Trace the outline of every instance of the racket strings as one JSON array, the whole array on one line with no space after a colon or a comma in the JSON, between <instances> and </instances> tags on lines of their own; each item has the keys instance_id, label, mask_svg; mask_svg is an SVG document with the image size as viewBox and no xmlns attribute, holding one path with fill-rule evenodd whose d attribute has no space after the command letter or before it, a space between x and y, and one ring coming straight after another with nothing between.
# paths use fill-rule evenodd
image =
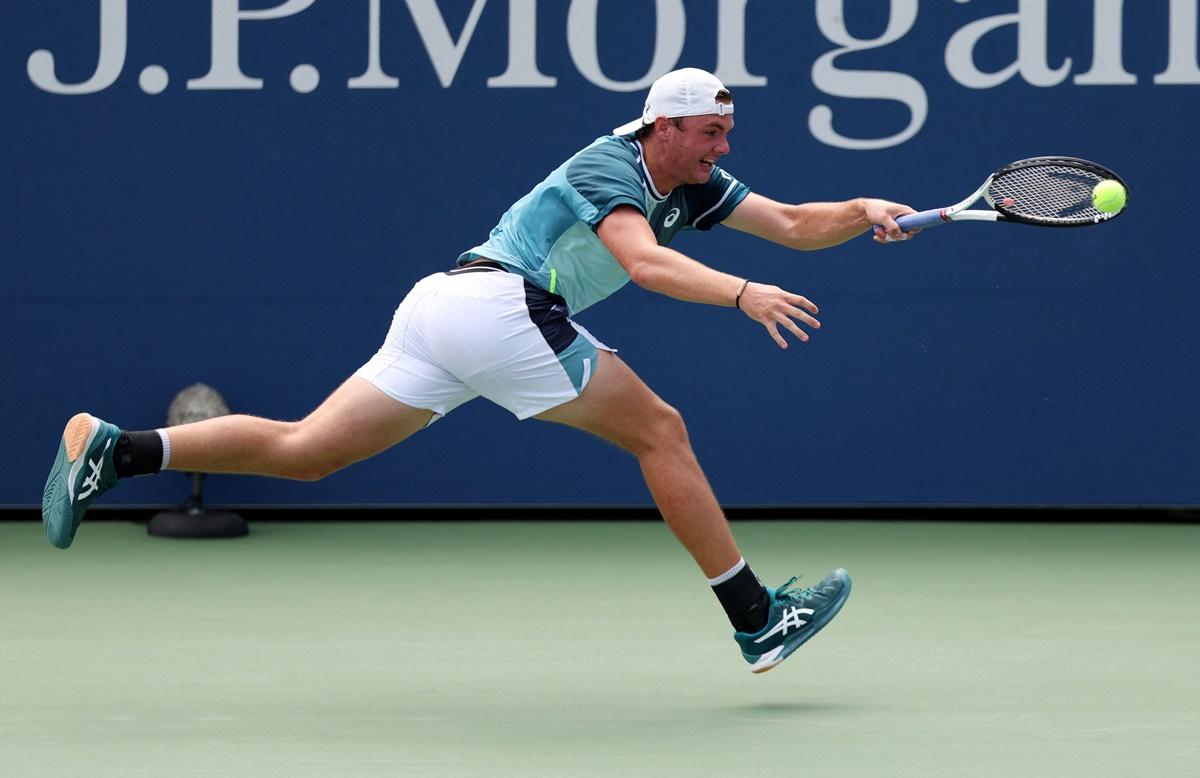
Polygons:
<instances>
[{"instance_id":1,"label":"racket strings","mask_svg":"<svg viewBox=\"0 0 1200 778\"><path fill-rule=\"evenodd\" d=\"M1067 225L1091 223L1109 216L1096 209L1092 201L1092 188L1103 178L1094 172L1081 168L1058 165L1035 165L1008 171L994 179L988 190L988 195L997 210L1027 220L1046 224Z\"/></svg>"}]
</instances>

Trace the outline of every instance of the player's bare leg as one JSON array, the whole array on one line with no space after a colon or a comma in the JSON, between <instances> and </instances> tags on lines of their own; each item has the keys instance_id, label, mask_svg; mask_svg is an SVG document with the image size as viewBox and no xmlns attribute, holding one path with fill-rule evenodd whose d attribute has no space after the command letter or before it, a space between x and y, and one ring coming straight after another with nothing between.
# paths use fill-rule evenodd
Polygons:
<instances>
[{"instance_id":1,"label":"player's bare leg","mask_svg":"<svg viewBox=\"0 0 1200 778\"><path fill-rule=\"evenodd\" d=\"M741 558L725 517L692 450L685 426L679 413L661 399L617 356L607 351L599 351L595 371L591 380L578 398L541 414L536 418L565 424L589 432L626 449L637 457L647 484L665 522L709 578L721 575Z\"/></svg>"},{"instance_id":2,"label":"player's bare leg","mask_svg":"<svg viewBox=\"0 0 1200 778\"><path fill-rule=\"evenodd\" d=\"M293 423L242 415L231 415L169 428L171 450L168 468L190 472L255 474L303 480L315 480L390 448L426 426L432 415L431 411L412 407L396 401L362 378L351 377L305 419Z\"/></svg>"},{"instance_id":3,"label":"player's bare leg","mask_svg":"<svg viewBox=\"0 0 1200 778\"><path fill-rule=\"evenodd\" d=\"M158 471L165 461L167 468L191 472L256 474L312 481L393 446L426 426L433 412L408 406L391 398L362 378L351 377L305 419L295 422L283 422L242 415L231 415L175 427L162 432L122 432L119 428L87 413L76 414L67 424L43 493L43 521L49 541L63 549L71 545L82 517L96 497L116 485L119 478Z\"/></svg>"},{"instance_id":4,"label":"player's bare leg","mask_svg":"<svg viewBox=\"0 0 1200 778\"><path fill-rule=\"evenodd\" d=\"M776 666L825 626L839 612L850 591L850 577L840 568L810 588L794 589L795 577L777 589L766 590L741 558L725 518L691 448L680 414L660 399L617 356L601 350L592 379L578 398L537 416L541 419L566 424L592 433L631 451L639 460L646 482L666 523L704 571L736 631L735 638L752 672L763 672Z\"/></svg>"}]
</instances>

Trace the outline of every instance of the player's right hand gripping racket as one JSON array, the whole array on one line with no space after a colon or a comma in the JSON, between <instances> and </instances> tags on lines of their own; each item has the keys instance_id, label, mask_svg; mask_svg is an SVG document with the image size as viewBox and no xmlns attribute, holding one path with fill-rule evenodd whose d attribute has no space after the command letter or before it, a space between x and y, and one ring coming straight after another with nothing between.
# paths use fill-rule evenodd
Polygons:
<instances>
[{"instance_id":1,"label":"player's right hand gripping racket","mask_svg":"<svg viewBox=\"0 0 1200 778\"><path fill-rule=\"evenodd\" d=\"M902 216L895 220L902 230L921 229L957 221L1011 222L1048 227L1075 227L1099 224L1117 217L1124 209L1110 213L1101 211L1093 205L1092 190L1102 180L1116 180L1128 191L1128 186L1116 173L1096 163L1074 157L1037 157L1017 161L1000 168L987 178L975 192L955 205ZM967 210L981 197L991 206L990 210Z\"/></svg>"}]
</instances>

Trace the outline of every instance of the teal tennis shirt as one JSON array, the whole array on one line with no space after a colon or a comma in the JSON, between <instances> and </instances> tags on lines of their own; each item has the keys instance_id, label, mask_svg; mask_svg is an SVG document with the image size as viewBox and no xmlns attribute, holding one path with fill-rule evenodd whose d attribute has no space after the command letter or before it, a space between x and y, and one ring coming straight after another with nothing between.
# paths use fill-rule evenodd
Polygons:
<instances>
[{"instance_id":1,"label":"teal tennis shirt","mask_svg":"<svg viewBox=\"0 0 1200 778\"><path fill-rule=\"evenodd\" d=\"M748 194L749 188L715 165L707 183L680 186L665 194L657 192L644 163L641 144L630 136L602 136L569 159L508 210L484 243L459 256L459 265L481 257L491 259L540 288L563 297L573 315L614 293L629 281L628 275L596 234L596 226L618 205L630 205L644 213L660 245L666 245L682 229L706 230L725 219Z\"/></svg>"}]
</instances>

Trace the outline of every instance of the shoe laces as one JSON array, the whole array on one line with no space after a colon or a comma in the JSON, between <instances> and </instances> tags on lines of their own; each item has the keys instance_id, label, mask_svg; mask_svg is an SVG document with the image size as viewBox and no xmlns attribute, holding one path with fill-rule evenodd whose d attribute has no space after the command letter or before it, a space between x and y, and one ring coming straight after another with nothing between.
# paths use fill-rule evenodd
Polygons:
<instances>
[{"instance_id":1,"label":"shoe laces","mask_svg":"<svg viewBox=\"0 0 1200 778\"><path fill-rule=\"evenodd\" d=\"M807 600L817 593L811 588L794 589L790 588L796 583L801 576L794 576L775 590L775 600L792 603L799 603Z\"/></svg>"}]
</instances>

